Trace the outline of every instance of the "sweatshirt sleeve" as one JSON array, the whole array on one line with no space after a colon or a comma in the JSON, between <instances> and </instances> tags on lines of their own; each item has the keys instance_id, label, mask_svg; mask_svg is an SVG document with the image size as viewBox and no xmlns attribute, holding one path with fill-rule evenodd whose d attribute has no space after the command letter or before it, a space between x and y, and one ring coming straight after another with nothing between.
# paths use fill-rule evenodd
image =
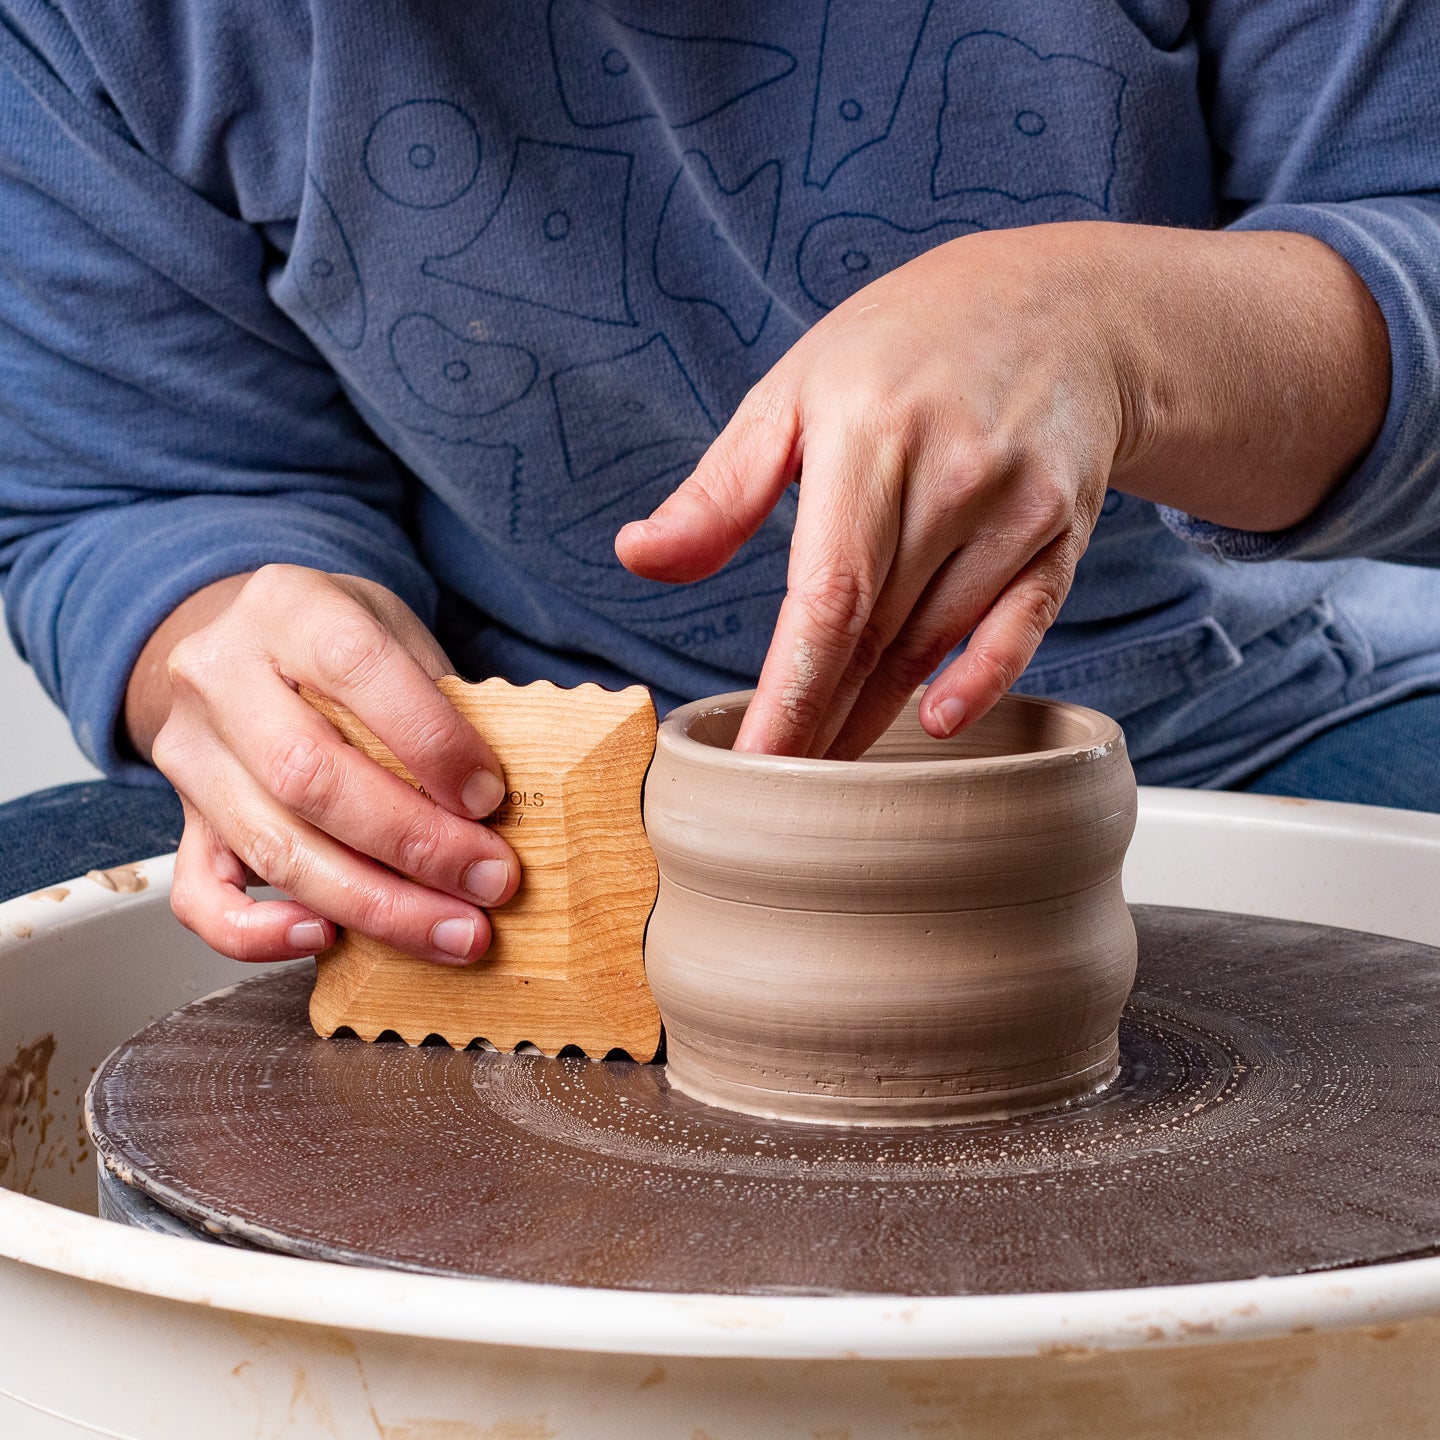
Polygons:
<instances>
[{"instance_id":1,"label":"sweatshirt sleeve","mask_svg":"<svg viewBox=\"0 0 1440 1440\"><path fill-rule=\"evenodd\" d=\"M109 776L144 783L159 777L116 747L117 725L129 672L153 629L188 595L218 579L276 561L359 575L387 585L429 620L436 596L402 525L406 475L361 423L330 369L266 294L265 277L271 254L260 232L189 189L139 148L116 113L75 84L60 60L0 22L0 374L0 592L12 638L53 698L64 708L83 751Z\"/></svg>"},{"instance_id":2,"label":"sweatshirt sleeve","mask_svg":"<svg viewBox=\"0 0 1440 1440\"><path fill-rule=\"evenodd\" d=\"M1160 516L1176 534L1210 552L1235 560L1374 558L1440 567L1440 109L1435 90L1440 68L1440 0L1261 0L1211 0L1195 10L1209 80L1206 98L1222 204L1237 230L1288 230L1314 236L1340 254L1367 285L1387 321L1392 362L1392 387L1383 427L1369 455L1312 516L1287 531L1262 533L1228 529L1164 507Z\"/></svg>"}]
</instances>

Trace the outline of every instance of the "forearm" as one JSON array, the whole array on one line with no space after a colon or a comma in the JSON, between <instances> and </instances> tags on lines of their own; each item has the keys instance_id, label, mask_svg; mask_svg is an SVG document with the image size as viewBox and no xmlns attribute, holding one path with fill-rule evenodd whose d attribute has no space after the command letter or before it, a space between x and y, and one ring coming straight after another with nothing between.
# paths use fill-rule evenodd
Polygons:
<instances>
[{"instance_id":1,"label":"forearm","mask_svg":"<svg viewBox=\"0 0 1440 1440\"><path fill-rule=\"evenodd\" d=\"M171 701L171 684L168 664L170 653L181 640L215 620L231 603L250 578L250 574L240 574L212 583L193 594L179 605L153 633L141 652L126 688L124 711L125 726L130 745L141 759L149 761L154 740L168 717Z\"/></svg>"},{"instance_id":2,"label":"forearm","mask_svg":"<svg viewBox=\"0 0 1440 1440\"><path fill-rule=\"evenodd\" d=\"M1288 232L1208 232L1097 224L1062 227L1075 232L1120 383L1122 434L1110 480L1113 487L1235 529L1278 532L1304 520L1367 454L1385 418L1390 385L1390 349L1385 321L1366 287L1342 257L1314 238Z\"/></svg>"}]
</instances>

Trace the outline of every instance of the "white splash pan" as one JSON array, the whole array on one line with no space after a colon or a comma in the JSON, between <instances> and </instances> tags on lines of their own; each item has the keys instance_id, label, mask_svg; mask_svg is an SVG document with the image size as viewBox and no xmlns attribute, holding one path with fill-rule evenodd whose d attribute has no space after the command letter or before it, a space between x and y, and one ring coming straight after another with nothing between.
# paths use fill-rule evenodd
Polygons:
<instances>
[{"instance_id":1,"label":"white splash pan","mask_svg":"<svg viewBox=\"0 0 1440 1440\"><path fill-rule=\"evenodd\" d=\"M422 1277L250 1253L133 1231L93 1218L93 1161L78 1157L80 1098L91 1071L108 1050L154 1016L246 974L184 933L168 913L169 856L139 865L145 888L129 893L83 878L52 894L0 904L0 1066L47 1033L56 1039L45 1094L0 1110L0 1142L21 1110L0 1196L0 1436L7 1440L92 1436L177 1440L337 1437L382 1440L670 1440L889 1440L893 1437L1223 1437L1227 1440L1440 1436L1440 1258L1319 1275L1128 1291L956 1298L756 1298L628 1293ZM1139 825L1125 875L1130 899L1289 917L1440 944L1440 818L1361 807L1142 789ZM23 1123L47 1116L43 1146Z\"/></svg>"}]
</instances>

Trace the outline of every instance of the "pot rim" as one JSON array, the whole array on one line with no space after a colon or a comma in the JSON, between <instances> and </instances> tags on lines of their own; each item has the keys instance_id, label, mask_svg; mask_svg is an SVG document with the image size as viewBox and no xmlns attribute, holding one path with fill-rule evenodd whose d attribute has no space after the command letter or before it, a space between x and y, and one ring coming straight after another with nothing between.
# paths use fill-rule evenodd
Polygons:
<instances>
[{"instance_id":1,"label":"pot rim","mask_svg":"<svg viewBox=\"0 0 1440 1440\"><path fill-rule=\"evenodd\" d=\"M1067 712L1083 721L1092 731L1086 740L1046 749L994 756L941 756L920 760L840 760L772 755L723 749L694 738L689 730L701 717L733 711L741 701L748 705L756 690L751 689L702 698L671 710L659 724L656 744L685 763L725 769L740 774L800 775L846 781L883 779L892 784L908 780L955 778L1041 769L1103 759L1116 752L1126 753L1124 733L1118 722L1102 712L1069 702L1010 691L1001 696L995 706L1027 706ZM911 703L926 689L923 685L914 692Z\"/></svg>"}]
</instances>

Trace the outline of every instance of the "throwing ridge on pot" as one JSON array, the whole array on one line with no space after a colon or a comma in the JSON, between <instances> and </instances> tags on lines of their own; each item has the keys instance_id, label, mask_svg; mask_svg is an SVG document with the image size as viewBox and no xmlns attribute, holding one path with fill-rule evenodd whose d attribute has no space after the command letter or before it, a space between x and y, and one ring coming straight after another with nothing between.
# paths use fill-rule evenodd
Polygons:
<instances>
[{"instance_id":1,"label":"throwing ridge on pot","mask_svg":"<svg viewBox=\"0 0 1440 1440\"><path fill-rule=\"evenodd\" d=\"M778 1118L851 1124L927 1123L1004 1115L1072 1101L1104 1087L1117 1071L1117 1022L1135 976L1135 934L1119 879L1135 819L1136 787L1119 725L1094 710L1011 694L983 719L945 742L924 734L916 698L863 759L845 762L733 753L730 749L751 694L745 691L677 708L662 724L645 789L645 825L660 868L659 894L646 936L645 969L666 1026L669 1082L700 1101Z\"/></svg>"}]
</instances>

